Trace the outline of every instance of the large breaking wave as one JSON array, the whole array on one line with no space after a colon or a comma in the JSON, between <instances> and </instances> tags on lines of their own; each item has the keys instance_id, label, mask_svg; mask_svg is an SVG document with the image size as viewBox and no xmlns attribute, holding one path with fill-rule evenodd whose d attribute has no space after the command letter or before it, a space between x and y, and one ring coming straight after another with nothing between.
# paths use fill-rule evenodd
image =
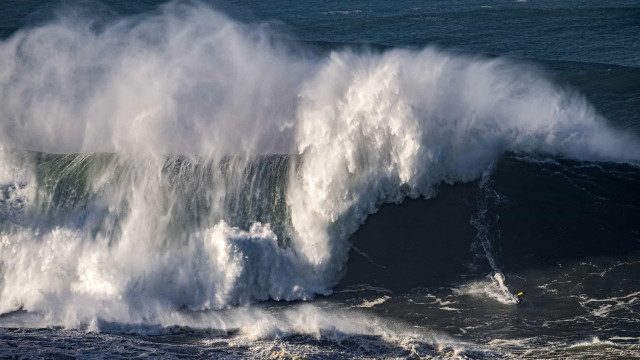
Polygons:
<instances>
[{"instance_id":1,"label":"large breaking wave","mask_svg":"<svg viewBox=\"0 0 640 360\"><path fill-rule=\"evenodd\" d=\"M640 161L640 143L633 136L610 127L581 96L556 87L534 70L505 60L455 55L434 49L375 52L340 50L321 56L278 40L266 27L241 25L203 5L171 5L152 15L123 19L96 26L92 19L67 14L45 24L20 31L0 43L1 191L0 313L21 309L48 314L71 326L96 319L125 322L147 320L184 306L192 310L217 309L264 299L308 299L317 294L328 294L345 270L350 236L382 203L401 202L406 197L433 197L437 184L472 181L489 172L503 152L538 153L583 160L634 162Z\"/></svg>"}]
</instances>

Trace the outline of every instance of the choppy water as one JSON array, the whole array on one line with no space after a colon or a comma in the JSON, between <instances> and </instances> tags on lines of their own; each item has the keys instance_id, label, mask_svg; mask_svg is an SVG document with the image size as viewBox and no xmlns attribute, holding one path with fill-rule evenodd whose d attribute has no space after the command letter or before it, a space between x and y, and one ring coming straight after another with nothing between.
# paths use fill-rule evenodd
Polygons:
<instances>
[{"instance_id":1,"label":"choppy water","mask_svg":"<svg viewBox=\"0 0 640 360\"><path fill-rule=\"evenodd\" d=\"M181 357L226 358L640 358L640 117L640 44L640 8L634 1L609 3L574 1L459 2L269 2L159 3L155 2L59 3L32 2L2 3L0 25L0 357L80 358ZM527 290L526 302L516 306L512 293Z\"/></svg>"}]
</instances>

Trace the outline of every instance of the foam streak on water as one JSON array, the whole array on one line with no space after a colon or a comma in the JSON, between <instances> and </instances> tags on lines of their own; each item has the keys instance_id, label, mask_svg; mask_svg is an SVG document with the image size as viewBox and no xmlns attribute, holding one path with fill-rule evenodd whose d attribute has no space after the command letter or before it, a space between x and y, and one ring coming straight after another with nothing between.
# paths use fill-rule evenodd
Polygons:
<instances>
[{"instance_id":1,"label":"foam streak on water","mask_svg":"<svg viewBox=\"0 0 640 360\"><path fill-rule=\"evenodd\" d=\"M485 178L480 185L480 194L477 203L477 210L470 220L470 224L477 230L476 239L482 250L482 255L488 262L492 270L487 276L488 281L483 284L483 282L477 282L463 287L472 295L481 295L484 293L488 296L497 300L505 304L513 304L516 302L514 296L505 284L505 277L496 260L493 249L492 242L492 234L499 236L500 232L494 230L499 220L499 215L490 214L490 209L499 204L501 200L500 196L491 186L491 181Z\"/></svg>"}]
</instances>

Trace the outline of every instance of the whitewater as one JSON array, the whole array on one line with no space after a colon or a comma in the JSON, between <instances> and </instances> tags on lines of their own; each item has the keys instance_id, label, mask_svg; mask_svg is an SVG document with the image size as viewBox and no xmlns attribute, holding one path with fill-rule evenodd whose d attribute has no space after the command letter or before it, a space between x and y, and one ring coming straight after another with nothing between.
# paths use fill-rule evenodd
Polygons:
<instances>
[{"instance_id":1,"label":"whitewater","mask_svg":"<svg viewBox=\"0 0 640 360\"><path fill-rule=\"evenodd\" d=\"M412 199L437 197L441 186L487 180L504 154L639 165L640 141L633 133L611 126L577 91L554 84L533 66L503 58L467 55L434 48L344 49L316 51L263 24L251 25L238 22L203 4L170 3L152 13L105 21L63 10L52 21L19 30L0 43L0 314L23 312L33 315L8 321L19 327L61 326L67 329L106 331L116 323L127 331L148 333L172 325L220 329L239 329L251 339L278 336L283 333L316 334L331 328L341 333L376 334L398 342L399 326L380 323L374 318L300 305L277 317L251 306L264 300L309 301L330 294L346 272L352 236L381 205ZM498 284L492 294L505 304L512 303L483 228L482 207L473 223ZM125 324L146 324L151 327L130 330Z\"/></svg>"}]
</instances>

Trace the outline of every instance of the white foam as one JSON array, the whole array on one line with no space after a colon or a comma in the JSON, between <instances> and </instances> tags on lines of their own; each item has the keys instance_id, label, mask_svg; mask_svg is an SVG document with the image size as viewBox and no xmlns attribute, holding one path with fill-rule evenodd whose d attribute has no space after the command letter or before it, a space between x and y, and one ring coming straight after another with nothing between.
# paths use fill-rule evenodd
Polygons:
<instances>
[{"instance_id":1,"label":"white foam","mask_svg":"<svg viewBox=\"0 0 640 360\"><path fill-rule=\"evenodd\" d=\"M631 337L617 336L613 336L609 339L616 341L619 341L635 343L640 343L640 338L636 337Z\"/></svg>"},{"instance_id":2,"label":"white foam","mask_svg":"<svg viewBox=\"0 0 640 360\"><path fill-rule=\"evenodd\" d=\"M513 295L509 291L504 282L504 276L500 273L494 273L496 274L491 274L484 279L470 282L453 290L459 294L469 295L477 297L493 299L503 304L515 304L516 301Z\"/></svg>"},{"instance_id":3,"label":"white foam","mask_svg":"<svg viewBox=\"0 0 640 360\"><path fill-rule=\"evenodd\" d=\"M371 301L365 301L361 304L356 306L356 307L365 308L370 308L381 304L385 302L390 299L390 296L385 296L375 299Z\"/></svg>"},{"instance_id":4,"label":"white foam","mask_svg":"<svg viewBox=\"0 0 640 360\"><path fill-rule=\"evenodd\" d=\"M167 252L152 241L144 242L135 237L125 237L115 246L110 246L107 238L88 239L83 231L58 227L42 235L26 231L0 236L1 251L0 256L5 274L0 294L0 314L21 308L45 314L69 327L76 327L95 318L116 322L139 321L182 306L195 310L218 308L250 299L305 299L323 288L310 291L308 279L301 278L299 272L302 268L290 251L278 247L276 237L268 226L257 223L248 231L243 231L221 222L213 228L192 234L186 247L173 247Z\"/></svg>"},{"instance_id":5,"label":"white foam","mask_svg":"<svg viewBox=\"0 0 640 360\"><path fill-rule=\"evenodd\" d=\"M599 346L614 346L618 345L611 341L605 340L601 340L597 337L595 336L590 339L591 340L586 341L578 342L567 347L570 348L568 349L575 348Z\"/></svg>"},{"instance_id":6,"label":"white foam","mask_svg":"<svg viewBox=\"0 0 640 360\"><path fill-rule=\"evenodd\" d=\"M620 311L626 311L640 299L640 292L634 292L621 296L598 299L588 298L582 295L579 302L581 306L587 310L593 316L605 318L609 316L611 312ZM633 316L628 320L634 321Z\"/></svg>"},{"instance_id":7,"label":"white foam","mask_svg":"<svg viewBox=\"0 0 640 360\"><path fill-rule=\"evenodd\" d=\"M399 357L410 354L422 357L444 355L465 358L464 353L470 349L477 353L472 344L465 343L440 333L414 328L407 324L396 321L390 321L367 312L352 310L324 309L312 304L302 304L275 308L239 307L216 311L210 311L197 313L178 311L165 312L154 318L132 323L93 321L85 330L105 333L151 335L171 334L174 327L187 327L191 329L204 329L213 334L228 335L221 339L205 339L204 344L214 345L219 341L224 341L230 349L236 346L251 348L252 352L273 355L275 345L282 351L298 355L302 352L294 346L297 342L288 343L280 340L293 336L304 336L314 339L328 341L339 345L345 340L356 344L349 351L368 351L369 356L388 356L390 352L397 352ZM8 323L6 317L1 324L5 326L25 326L60 325L52 320L36 322L30 314L13 315L13 321ZM301 354L311 355L314 350L325 355L333 349L324 345L320 348L314 347L312 341Z\"/></svg>"},{"instance_id":8,"label":"white foam","mask_svg":"<svg viewBox=\"0 0 640 360\"><path fill-rule=\"evenodd\" d=\"M425 297L429 299L433 299L434 300L428 304L434 304L438 306L438 309L446 311L461 311L460 309L448 306L457 303L454 301L443 300L434 295L428 293ZM411 298L409 302L415 303ZM426 304L424 303L416 303L417 304Z\"/></svg>"},{"instance_id":9,"label":"white foam","mask_svg":"<svg viewBox=\"0 0 640 360\"><path fill-rule=\"evenodd\" d=\"M337 291L338 292L342 292L346 293L353 292L363 292L370 291L378 293L381 293L392 294L392 291L388 289L382 287L369 285L370 284L360 284L352 286L351 286L341 290Z\"/></svg>"}]
</instances>

